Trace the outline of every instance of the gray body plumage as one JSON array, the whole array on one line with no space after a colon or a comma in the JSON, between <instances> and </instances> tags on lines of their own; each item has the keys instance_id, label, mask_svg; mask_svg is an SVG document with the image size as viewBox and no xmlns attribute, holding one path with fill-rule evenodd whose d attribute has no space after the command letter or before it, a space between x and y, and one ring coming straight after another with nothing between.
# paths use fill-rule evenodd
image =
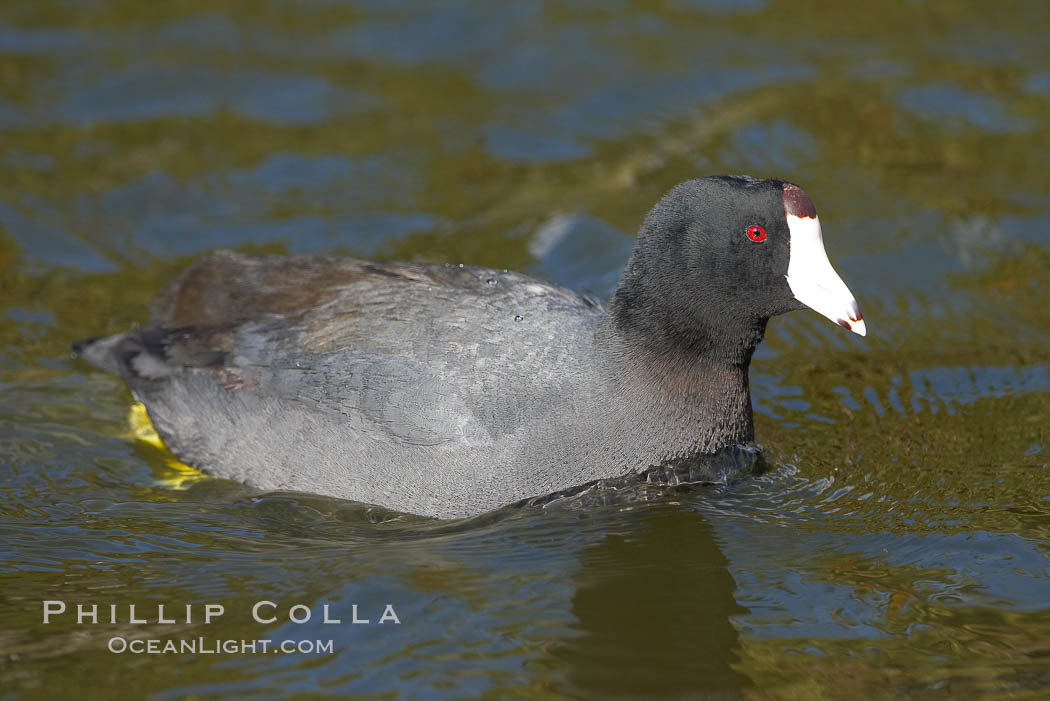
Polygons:
<instances>
[{"instance_id":1,"label":"gray body plumage","mask_svg":"<svg viewBox=\"0 0 1050 701\"><path fill-rule=\"evenodd\" d=\"M147 329L86 344L79 350L87 361L122 374L144 405L164 442L181 460L206 472L262 489L316 492L444 519L473 515L525 498L646 469L704 448L704 427L683 417L677 442L669 440L661 408L632 392L633 374L616 361L627 351L608 339L603 329L604 308L598 301L520 274L466 266L383 264L313 256L271 257L219 252L198 263L156 296Z\"/></svg>"},{"instance_id":2,"label":"gray body plumage","mask_svg":"<svg viewBox=\"0 0 1050 701\"><path fill-rule=\"evenodd\" d=\"M73 349L92 365L121 374L147 410L162 440L181 460L205 472L263 489L314 492L441 518L469 516L524 499L658 467L695 465L696 459L754 439L747 366L771 316L801 307L786 281L790 252L785 192L798 201L795 185L732 175L688 181L671 190L647 216L623 279L609 305L523 274L466 266L366 262L325 256L256 256L220 251L198 262L154 297L150 323L140 331L77 343ZM764 229L759 244L743 234L757 225Z\"/></svg>"}]
</instances>

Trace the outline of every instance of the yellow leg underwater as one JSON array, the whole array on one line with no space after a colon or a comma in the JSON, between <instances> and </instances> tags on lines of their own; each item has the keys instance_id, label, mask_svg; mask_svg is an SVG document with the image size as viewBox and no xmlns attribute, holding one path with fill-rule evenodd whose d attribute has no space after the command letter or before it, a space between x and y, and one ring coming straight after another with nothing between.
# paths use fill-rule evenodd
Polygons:
<instances>
[{"instance_id":1,"label":"yellow leg underwater","mask_svg":"<svg viewBox=\"0 0 1050 701\"><path fill-rule=\"evenodd\" d=\"M193 483L206 478L204 474L180 461L166 448L152 424L148 415L146 408L142 403L136 402L129 409L128 420L131 437L138 441L148 445L159 452L163 464L166 469L172 471L158 479L159 485L173 489L186 489Z\"/></svg>"}]
</instances>

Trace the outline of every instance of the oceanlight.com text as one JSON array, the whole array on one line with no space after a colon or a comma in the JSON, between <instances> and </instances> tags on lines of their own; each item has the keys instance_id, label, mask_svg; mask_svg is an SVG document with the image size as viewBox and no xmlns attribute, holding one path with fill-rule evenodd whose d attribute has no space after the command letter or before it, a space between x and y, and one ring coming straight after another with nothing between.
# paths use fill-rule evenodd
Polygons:
<instances>
[{"instance_id":1,"label":"oceanlight.com text","mask_svg":"<svg viewBox=\"0 0 1050 701\"><path fill-rule=\"evenodd\" d=\"M122 654L332 654L334 650L333 640L286 640L276 641L269 639L241 640L233 639L212 639L203 637L183 639L136 638L130 639L116 636L109 639L107 648L111 653Z\"/></svg>"}]
</instances>

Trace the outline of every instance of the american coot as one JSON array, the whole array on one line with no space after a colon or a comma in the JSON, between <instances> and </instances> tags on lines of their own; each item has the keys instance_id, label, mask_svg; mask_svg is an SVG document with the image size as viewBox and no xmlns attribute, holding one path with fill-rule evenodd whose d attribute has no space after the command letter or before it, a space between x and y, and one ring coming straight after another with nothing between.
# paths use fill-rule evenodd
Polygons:
<instances>
[{"instance_id":1,"label":"american coot","mask_svg":"<svg viewBox=\"0 0 1050 701\"><path fill-rule=\"evenodd\" d=\"M647 215L620 285L608 305L526 275L470 266L370 262L323 256L258 256L219 251L198 262L157 294L152 303L152 322L141 330L73 345L86 362L121 375L146 407L159 435L178 458L205 472L263 489L321 493L443 519L477 514L523 499L702 456L754 439L747 367L771 316L807 306L860 335L866 330L855 299L827 260L813 203L799 187L779 180L724 176L688 180L671 189Z\"/></svg>"}]
</instances>

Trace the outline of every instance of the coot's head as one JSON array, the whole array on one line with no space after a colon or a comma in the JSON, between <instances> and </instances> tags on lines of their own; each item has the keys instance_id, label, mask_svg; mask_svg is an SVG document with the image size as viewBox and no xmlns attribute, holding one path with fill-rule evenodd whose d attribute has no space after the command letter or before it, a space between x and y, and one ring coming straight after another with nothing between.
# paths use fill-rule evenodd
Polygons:
<instances>
[{"instance_id":1,"label":"coot's head","mask_svg":"<svg viewBox=\"0 0 1050 701\"><path fill-rule=\"evenodd\" d=\"M686 181L673 188L653 207L640 231L634 254L614 299L613 314L621 330L650 344L687 346L703 352L717 352L720 345L728 352L753 350L771 316L807 307L861 336L867 332L855 298L831 266L824 248L819 221L812 201L798 186L776 179L763 180L745 176L717 176Z\"/></svg>"}]
</instances>

